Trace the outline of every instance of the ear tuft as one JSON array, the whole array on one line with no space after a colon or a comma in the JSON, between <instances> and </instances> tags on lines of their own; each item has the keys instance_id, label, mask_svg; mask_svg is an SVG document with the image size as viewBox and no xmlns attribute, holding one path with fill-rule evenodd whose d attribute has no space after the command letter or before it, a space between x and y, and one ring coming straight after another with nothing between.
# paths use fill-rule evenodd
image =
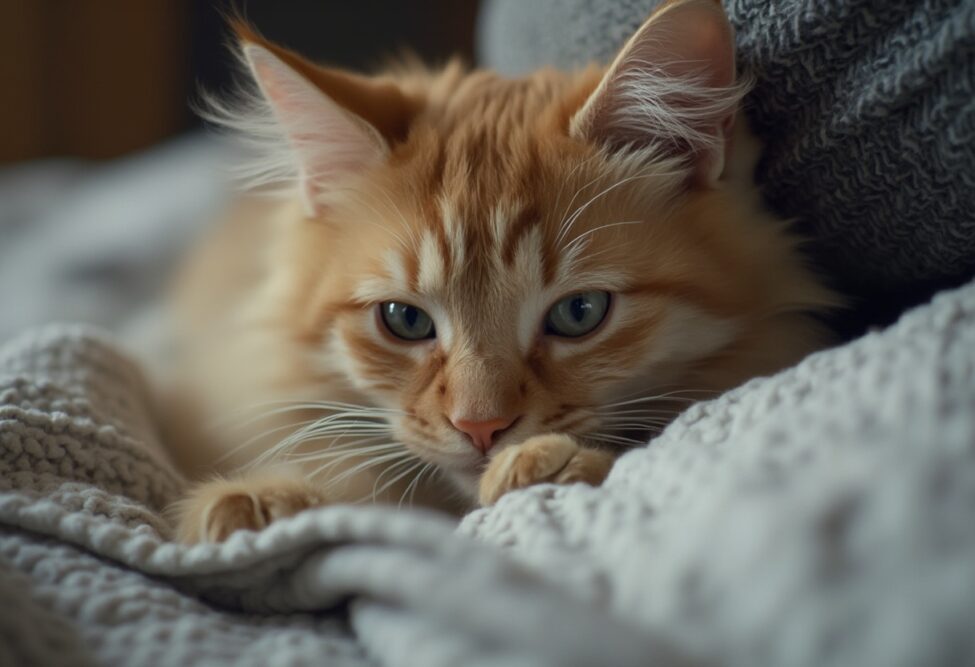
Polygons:
<instances>
[{"instance_id":1,"label":"ear tuft","mask_svg":"<svg viewBox=\"0 0 975 667\"><path fill-rule=\"evenodd\" d=\"M599 142L616 150L655 148L662 154L683 158L691 169L696 182L706 185L713 183L723 171L725 150L738 106L749 87L748 80L736 80L733 31L719 3L714 0L678 0L665 5L651 16L625 45L597 88L571 122L570 133L576 138Z\"/></svg>"},{"instance_id":2,"label":"ear tuft","mask_svg":"<svg viewBox=\"0 0 975 667\"><path fill-rule=\"evenodd\" d=\"M231 15L227 19L228 27L236 38L236 42L241 45L250 43L267 47L268 41L260 34L256 28L252 25L240 14L236 13Z\"/></svg>"}]
</instances>

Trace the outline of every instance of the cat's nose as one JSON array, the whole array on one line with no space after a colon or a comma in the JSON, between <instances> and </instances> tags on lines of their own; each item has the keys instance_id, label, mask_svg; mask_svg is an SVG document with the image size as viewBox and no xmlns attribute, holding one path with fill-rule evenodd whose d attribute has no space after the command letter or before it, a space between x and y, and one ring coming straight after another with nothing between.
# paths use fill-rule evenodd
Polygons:
<instances>
[{"instance_id":1,"label":"cat's nose","mask_svg":"<svg viewBox=\"0 0 975 667\"><path fill-rule=\"evenodd\" d=\"M469 436L474 447L483 454L487 454L494 444L494 438L496 434L507 429L516 421L518 417L507 417L480 421L461 419L452 419L451 422L455 428Z\"/></svg>"}]
</instances>

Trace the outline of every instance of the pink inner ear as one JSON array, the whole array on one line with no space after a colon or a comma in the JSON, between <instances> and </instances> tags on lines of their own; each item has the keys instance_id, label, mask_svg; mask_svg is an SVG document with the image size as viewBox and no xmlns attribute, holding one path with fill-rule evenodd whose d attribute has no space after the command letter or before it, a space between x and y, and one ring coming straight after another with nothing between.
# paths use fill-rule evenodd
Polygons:
<instances>
[{"instance_id":1,"label":"pink inner ear","mask_svg":"<svg viewBox=\"0 0 975 667\"><path fill-rule=\"evenodd\" d=\"M287 141L299 168L300 188L310 215L316 212L318 194L327 189L333 180L349 175L366 166L376 163L385 153L386 147L378 132L367 123L343 109L318 88L266 49L256 45L246 45L244 51L253 74Z\"/></svg>"},{"instance_id":2,"label":"pink inner ear","mask_svg":"<svg viewBox=\"0 0 975 667\"><path fill-rule=\"evenodd\" d=\"M663 9L649 19L626 44L592 96L573 121L573 134L617 148L638 147L656 143L671 155L684 155L693 163L694 179L707 184L716 179L723 167L725 146L743 90L735 81L734 38L732 29L719 4L713 0L685 0Z\"/></svg>"}]
</instances>

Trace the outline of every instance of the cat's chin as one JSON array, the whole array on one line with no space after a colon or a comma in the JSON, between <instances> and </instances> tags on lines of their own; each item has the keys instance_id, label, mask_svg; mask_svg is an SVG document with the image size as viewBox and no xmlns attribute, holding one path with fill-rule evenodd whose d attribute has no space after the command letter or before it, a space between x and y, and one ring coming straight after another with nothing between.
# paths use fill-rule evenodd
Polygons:
<instances>
[{"instance_id":1,"label":"cat's chin","mask_svg":"<svg viewBox=\"0 0 975 667\"><path fill-rule=\"evenodd\" d=\"M476 500L480 478L489 462L487 458L473 452L451 452L434 449L425 443L413 441L405 437L401 441L418 458L434 465L440 470L442 478L455 490L461 494L468 500Z\"/></svg>"},{"instance_id":2,"label":"cat's chin","mask_svg":"<svg viewBox=\"0 0 975 667\"><path fill-rule=\"evenodd\" d=\"M473 501L477 499L478 487L481 474L480 469L470 469L460 470L443 467L444 476L453 487L469 500Z\"/></svg>"}]
</instances>

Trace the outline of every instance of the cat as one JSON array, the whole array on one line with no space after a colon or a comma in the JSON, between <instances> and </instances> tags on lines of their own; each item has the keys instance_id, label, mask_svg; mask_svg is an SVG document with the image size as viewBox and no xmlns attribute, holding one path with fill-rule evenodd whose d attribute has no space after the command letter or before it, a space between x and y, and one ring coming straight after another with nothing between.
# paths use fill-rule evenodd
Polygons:
<instances>
[{"instance_id":1,"label":"cat","mask_svg":"<svg viewBox=\"0 0 975 667\"><path fill-rule=\"evenodd\" d=\"M259 149L259 159L242 167L260 196L244 197L211 238L199 246L179 280L175 302L180 356L173 366L169 395L183 405L169 438L175 459L201 480L178 505L178 535L187 542L217 541L314 506L363 500L414 503L456 513L496 502L506 492L541 482L601 484L621 450L644 443L688 403L793 364L829 341L815 316L840 302L804 265L788 225L763 209L751 172L753 157L738 107L750 83L736 74L733 29L717 0L673 0L656 9L609 65L568 72L544 69L514 80L452 62L436 70L411 63L371 77L315 65L236 22L239 50L255 88L242 103L212 102L210 115ZM221 418L233 428L199 438L196 426Z\"/></svg>"}]
</instances>

